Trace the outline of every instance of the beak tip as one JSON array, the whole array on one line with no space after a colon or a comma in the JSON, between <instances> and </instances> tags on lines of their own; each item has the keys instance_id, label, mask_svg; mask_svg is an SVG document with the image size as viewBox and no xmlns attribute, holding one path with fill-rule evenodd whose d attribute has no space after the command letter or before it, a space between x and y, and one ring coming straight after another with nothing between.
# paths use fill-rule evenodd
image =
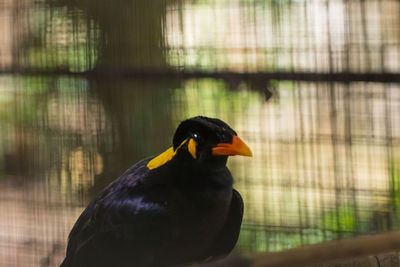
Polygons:
<instances>
[{"instance_id":1,"label":"beak tip","mask_svg":"<svg viewBox=\"0 0 400 267\"><path fill-rule=\"evenodd\" d=\"M248 149L248 150L244 152L246 153L241 154L241 155L249 157L253 157L253 154L251 150L249 150L251 149L247 147Z\"/></svg>"}]
</instances>

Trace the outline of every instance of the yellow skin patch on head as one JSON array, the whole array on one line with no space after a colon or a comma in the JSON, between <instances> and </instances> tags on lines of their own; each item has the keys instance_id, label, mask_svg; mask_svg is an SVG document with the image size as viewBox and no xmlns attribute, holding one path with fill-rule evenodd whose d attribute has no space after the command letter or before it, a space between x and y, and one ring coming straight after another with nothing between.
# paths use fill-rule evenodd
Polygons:
<instances>
[{"instance_id":1,"label":"yellow skin patch on head","mask_svg":"<svg viewBox=\"0 0 400 267\"><path fill-rule=\"evenodd\" d=\"M151 170L159 167L163 165L174 157L176 153L177 152L173 150L173 147L171 147L165 151L158 156L154 158L150 161L148 162L147 167Z\"/></svg>"},{"instance_id":2,"label":"yellow skin patch on head","mask_svg":"<svg viewBox=\"0 0 400 267\"><path fill-rule=\"evenodd\" d=\"M187 140L184 140L177 148L178 149L174 150L173 147L168 148L168 149L159 155L148 162L147 167L151 170L159 167L163 165L172 159L176 154L179 148L187 142Z\"/></svg>"},{"instance_id":3,"label":"yellow skin patch on head","mask_svg":"<svg viewBox=\"0 0 400 267\"><path fill-rule=\"evenodd\" d=\"M191 154L194 159L196 159L197 155L196 157L196 145L197 145L195 141L192 139L190 139L188 145L188 150L190 154Z\"/></svg>"}]
</instances>

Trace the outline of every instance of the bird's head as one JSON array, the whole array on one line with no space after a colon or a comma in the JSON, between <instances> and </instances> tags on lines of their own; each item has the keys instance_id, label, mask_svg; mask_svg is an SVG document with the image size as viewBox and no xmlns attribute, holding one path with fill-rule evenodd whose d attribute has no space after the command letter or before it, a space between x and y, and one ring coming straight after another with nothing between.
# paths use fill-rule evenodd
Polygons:
<instances>
[{"instance_id":1,"label":"bird's head","mask_svg":"<svg viewBox=\"0 0 400 267\"><path fill-rule=\"evenodd\" d=\"M164 164L178 154L186 156L190 160L199 164L208 163L225 164L228 156L240 155L252 157L252 153L249 147L239 138L234 130L227 124L219 119L200 116L197 116L186 120L180 123L174 135L172 147L149 162L148 166L150 169L155 168Z\"/></svg>"}]
</instances>

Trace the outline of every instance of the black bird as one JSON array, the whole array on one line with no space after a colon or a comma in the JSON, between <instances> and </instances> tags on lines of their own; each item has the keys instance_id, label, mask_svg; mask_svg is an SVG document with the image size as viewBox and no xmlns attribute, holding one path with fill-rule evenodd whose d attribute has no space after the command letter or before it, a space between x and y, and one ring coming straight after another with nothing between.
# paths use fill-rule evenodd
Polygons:
<instances>
[{"instance_id":1,"label":"black bird","mask_svg":"<svg viewBox=\"0 0 400 267\"><path fill-rule=\"evenodd\" d=\"M94 198L78 219L70 233L66 256L60 267L129 267L181 265L221 257L229 254L237 242L243 214L243 202L239 193L232 187L233 179L226 165L228 156L235 155L253 156L251 150L226 123L218 119L199 116L181 122L173 138L173 146L158 156L145 159L135 164Z\"/></svg>"}]
</instances>

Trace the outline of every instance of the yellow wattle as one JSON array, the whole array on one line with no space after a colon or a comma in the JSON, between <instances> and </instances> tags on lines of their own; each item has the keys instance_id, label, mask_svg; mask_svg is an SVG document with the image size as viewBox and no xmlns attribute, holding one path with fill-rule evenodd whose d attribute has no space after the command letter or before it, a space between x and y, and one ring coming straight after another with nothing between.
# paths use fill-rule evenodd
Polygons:
<instances>
[{"instance_id":1,"label":"yellow wattle","mask_svg":"<svg viewBox=\"0 0 400 267\"><path fill-rule=\"evenodd\" d=\"M194 159L196 159L196 142L192 139L190 139L188 145L188 150L190 154L191 154Z\"/></svg>"},{"instance_id":2,"label":"yellow wattle","mask_svg":"<svg viewBox=\"0 0 400 267\"><path fill-rule=\"evenodd\" d=\"M163 165L172 159L176 154L178 150L187 140L185 140L176 148L178 149L174 150L173 147L168 148L168 149L159 155L148 162L147 167L151 170L159 167Z\"/></svg>"},{"instance_id":3,"label":"yellow wattle","mask_svg":"<svg viewBox=\"0 0 400 267\"><path fill-rule=\"evenodd\" d=\"M173 147L171 147L159 155L148 162L147 167L151 170L159 167L163 165L167 162L171 160L175 155L176 154L176 150L174 151Z\"/></svg>"}]
</instances>

